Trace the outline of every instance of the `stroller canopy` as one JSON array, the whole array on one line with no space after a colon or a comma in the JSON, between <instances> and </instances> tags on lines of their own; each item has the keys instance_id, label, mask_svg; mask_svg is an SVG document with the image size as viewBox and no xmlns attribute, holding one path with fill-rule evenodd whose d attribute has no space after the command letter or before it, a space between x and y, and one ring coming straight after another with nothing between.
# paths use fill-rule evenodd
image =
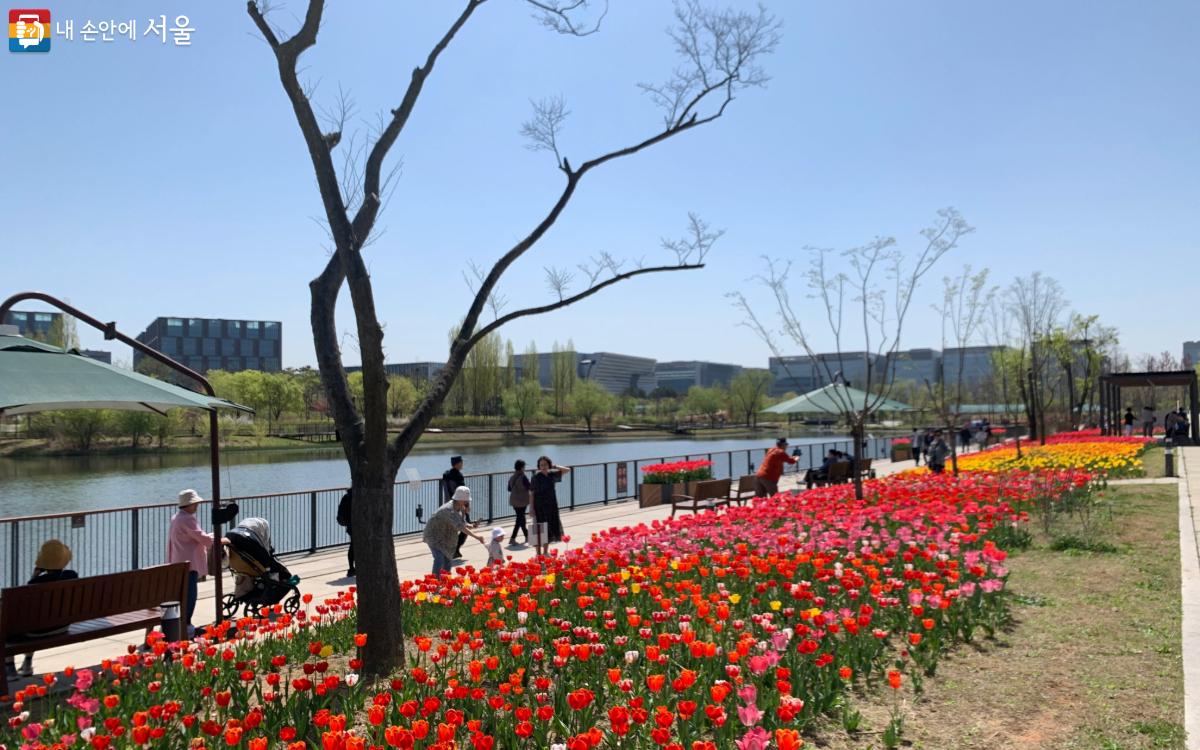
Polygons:
<instances>
[{"instance_id":1,"label":"stroller canopy","mask_svg":"<svg viewBox=\"0 0 1200 750\"><path fill-rule=\"evenodd\" d=\"M244 535L254 538L268 552L273 553L271 542L269 525L266 519L254 517L245 519L238 524L231 532L238 532Z\"/></svg>"}]
</instances>

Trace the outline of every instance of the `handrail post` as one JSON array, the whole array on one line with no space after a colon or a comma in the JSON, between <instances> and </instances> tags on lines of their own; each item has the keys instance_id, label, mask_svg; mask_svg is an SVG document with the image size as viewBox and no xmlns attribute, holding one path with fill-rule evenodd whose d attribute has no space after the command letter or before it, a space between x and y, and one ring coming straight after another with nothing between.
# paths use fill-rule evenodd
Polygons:
<instances>
[{"instance_id":1,"label":"handrail post","mask_svg":"<svg viewBox=\"0 0 1200 750\"><path fill-rule=\"evenodd\" d=\"M603 504L607 506L609 497L609 480L608 469L609 465L607 461L603 465L603 483L604 487L603 494Z\"/></svg>"},{"instance_id":2,"label":"handrail post","mask_svg":"<svg viewBox=\"0 0 1200 750\"><path fill-rule=\"evenodd\" d=\"M487 475L488 489L488 525L492 524L494 517L494 485L492 473Z\"/></svg>"},{"instance_id":3,"label":"handrail post","mask_svg":"<svg viewBox=\"0 0 1200 750\"><path fill-rule=\"evenodd\" d=\"M131 569L136 570L140 569L139 550L139 542L140 538L139 527L139 509L135 507L131 511Z\"/></svg>"},{"instance_id":4,"label":"handrail post","mask_svg":"<svg viewBox=\"0 0 1200 750\"><path fill-rule=\"evenodd\" d=\"M310 554L315 553L317 549L318 537L318 513L317 492L310 492Z\"/></svg>"},{"instance_id":5,"label":"handrail post","mask_svg":"<svg viewBox=\"0 0 1200 750\"><path fill-rule=\"evenodd\" d=\"M11 568L11 585L15 587L20 585L19 548L19 521L13 520L10 527L10 546Z\"/></svg>"},{"instance_id":6,"label":"handrail post","mask_svg":"<svg viewBox=\"0 0 1200 750\"><path fill-rule=\"evenodd\" d=\"M570 471L570 489L571 493L570 508L573 511L576 505L575 488L575 473Z\"/></svg>"}]
</instances>

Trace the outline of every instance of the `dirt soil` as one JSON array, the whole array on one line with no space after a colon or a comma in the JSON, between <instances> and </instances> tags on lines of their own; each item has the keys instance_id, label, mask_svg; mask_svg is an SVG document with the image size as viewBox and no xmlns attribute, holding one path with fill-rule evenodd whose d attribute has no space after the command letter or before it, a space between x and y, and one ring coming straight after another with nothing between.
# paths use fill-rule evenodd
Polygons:
<instances>
[{"instance_id":1,"label":"dirt soil","mask_svg":"<svg viewBox=\"0 0 1200 750\"><path fill-rule=\"evenodd\" d=\"M1184 747L1182 666L1180 636L1180 572L1177 523L1178 491L1174 485L1134 485L1106 490L1090 533L1068 520L1058 521L1051 535L1075 534L1116 545L1118 552L1051 551L1048 537L1037 533L1032 548L1009 556L1013 623L996 638L960 646L939 664L936 676L925 680L923 695L914 695L907 685L901 692L904 717L901 747L941 750L1016 748L1067 750L1124 750ZM852 708L863 713L861 729L853 736L832 720L807 737L806 747L846 750L883 747L881 732L890 719L891 697L887 688L855 697Z\"/></svg>"}]
</instances>

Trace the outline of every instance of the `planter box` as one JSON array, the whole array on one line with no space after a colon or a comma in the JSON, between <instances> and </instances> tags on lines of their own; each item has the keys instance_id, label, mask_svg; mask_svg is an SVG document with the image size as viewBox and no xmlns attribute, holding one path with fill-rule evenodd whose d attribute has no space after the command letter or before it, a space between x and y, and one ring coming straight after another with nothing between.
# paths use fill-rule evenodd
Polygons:
<instances>
[{"instance_id":1,"label":"planter box","mask_svg":"<svg viewBox=\"0 0 1200 750\"><path fill-rule=\"evenodd\" d=\"M891 447L891 460L894 462L911 460L913 456L912 455L911 445L897 445Z\"/></svg>"},{"instance_id":2,"label":"planter box","mask_svg":"<svg viewBox=\"0 0 1200 750\"><path fill-rule=\"evenodd\" d=\"M647 508L670 503L672 495L679 494L692 495L696 490L697 481L691 481L686 483L674 484L642 484L639 488L639 508Z\"/></svg>"}]
</instances>

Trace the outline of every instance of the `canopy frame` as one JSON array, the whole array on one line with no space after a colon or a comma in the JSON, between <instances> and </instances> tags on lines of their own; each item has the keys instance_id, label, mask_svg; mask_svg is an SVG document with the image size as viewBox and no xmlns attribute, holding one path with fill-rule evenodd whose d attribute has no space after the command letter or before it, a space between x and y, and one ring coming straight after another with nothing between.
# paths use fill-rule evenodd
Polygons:
<instances>
[{"instance_id":1,"label":"canopy frame","mask_svg":"<svg viewBox=\"0 0 1200 750\"><path fill-rule=\"evenodd\" d=\"M159 351L119 331L115 322L104 323L69 304L47 293L35 291L18 292L0 303L0 321L4 320L15 305L23 301L34 300L48 304L104 333L105 340L117 340L198 383L208 396L216 398L215 390L207 378ZM211 553L217 561L222 560L221 529L220 459L219 452L219 427L217 411L209 408L210 461L212 489L210 498L212 505L213 547ZM222 621L223 577L219 570L215 577L215 623Z\"/></svg>"}]
</instances>

